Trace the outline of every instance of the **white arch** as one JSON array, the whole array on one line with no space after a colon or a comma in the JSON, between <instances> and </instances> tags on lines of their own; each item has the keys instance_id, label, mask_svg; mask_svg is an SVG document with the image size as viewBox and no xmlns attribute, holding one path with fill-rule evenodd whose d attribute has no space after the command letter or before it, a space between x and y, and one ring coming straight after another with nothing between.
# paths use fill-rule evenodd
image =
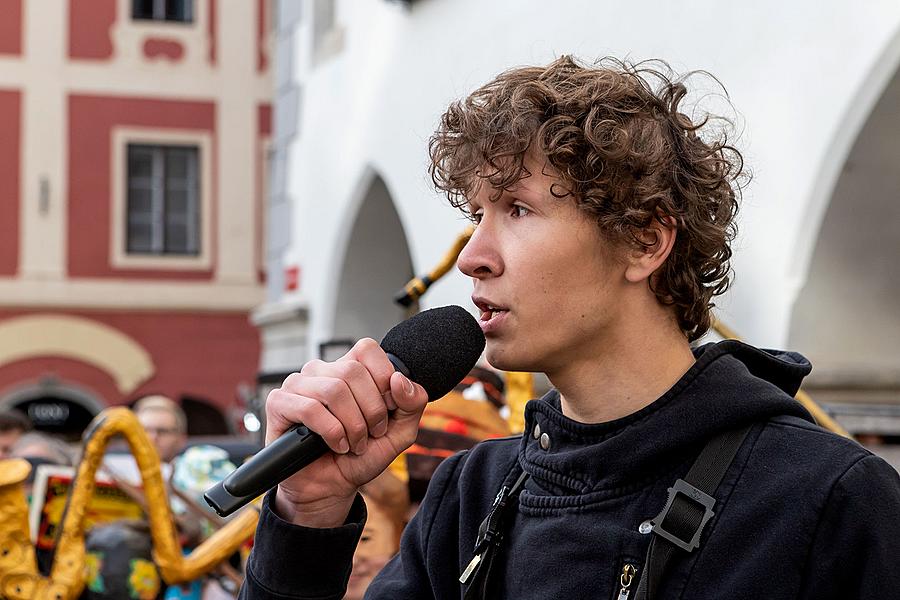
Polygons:
<instances>
[{"instance_id":1,"label":"white arch","mask_svg":"<svg viewBox=\"0 0 900 600\"><path fill-rule=\"evenodd\" d=\"M327 329L329 336L334 330L337 307L337 298L340 287L340 273L345 260L353 225L363 201L376 178L380 176L370 164L366 164L357 178L344 210L340 215L338 225L335 229L335 234L332 238L332 246L326 254L328 258L328 264L325 272L334 276L324 278L324 292L321 297L321 302L317 309L322 318L317 319L319 325L317 335L311 336L309 354L312 358L317 356L316 344L321 340L315 338L321 336L323 326Z\"/></svg>"},{"instance_id":2,"label":"white arch","mask_svg":"<svg viewBox=\"0 0 900 600\"><path fill-rule=\"evenodd\" d=\"M109 374L122 394L126 396L154 374L155 368L150 354L135 340L112 327L86 318L63 315L31 315L6 320L0 323L0 367L13 362L41 357L52 356L72 359L89 364Z\"/></svg>"},{"instance_id":3,"label":"white arch","mask_svg":"<svg viewBox=\"0 0 900 600\"><path fill-rule=\"evenodd\" d=\"M829 205L842 170L857 139L878 101L900 68L900 26L891 40L873 64L867 77L852 98L831 141L828 145L829 150L824 156L810 199L807 204L806 219L809 225L799 229L794 244L788 276L798 283L797 290L802 288L807 279L816 243Z\"/></svg>"},{"instance_id":4,"label":"white arch","mask_svg":"<svg viewBox=\"0 0 900 600\"><path fill-rule=\"evenodd\" d=\"M322 297L322 303L318 310L321 317L319 323L327 329L318 333L328 335L333 334L336 328L337 310L343 269L346 263L353 233L363 205L377 181L381 181L385 188L401 223L401 227L405 227L399 205L387 178L371 164L367 163L363 166L341 215L332 240L332 247L328 253L329 263L326 272L334 275L326 279L325 291ZM310 340L314 344L323 340ZM385 302L391 302L391 298L386 298ZM309 349L315 353L316 349L312 347ZM409 260L413 259L410 251Z\"/></svg>"}]
</instances>

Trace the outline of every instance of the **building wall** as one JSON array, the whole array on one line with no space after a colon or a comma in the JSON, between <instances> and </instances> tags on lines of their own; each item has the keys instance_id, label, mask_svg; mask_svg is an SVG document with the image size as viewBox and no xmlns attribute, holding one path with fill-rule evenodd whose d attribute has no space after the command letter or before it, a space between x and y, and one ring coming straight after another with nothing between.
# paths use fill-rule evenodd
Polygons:
<instances>
[{"instance_id":1,"label":"building wall","mask_svg":"<svg viewBox=\"0 0 900 600\"><path fill-rule=\"evenodd\" d=\"M187 396L206 399L224 411L235 405L237 382L252 383L255 379L259 348L258 334L243 313L197 313L64 310L30 310L0 310L0 397L48 376L73 383L91 392L94 397L111 405L128 403L146 394L161 393L176 398Z\"/></svg>"},{"instance_id":2,"label":"building wall","mask_svg":"<svg viewBox=\"0 0 900 600\"><path fill-rule=\"evenodd\" d=\"M0 146L0 276L10 276L15 274L18 262L20 197L19 182L21 140L20 140L21 94L18 90L0 90L0 140L4 140Z\"/></svg>"},{"instance_id":3,"label":"building wall","mask_svg":"<svg viewBox=\"0 0 900 600\"><path fill-rule=\"evenodd\" d=\"M271 20L269 0L241 2L194 0L192 23L132 20L130 0L69 0L50 11L43 3L3 0L0 8L0 186L0 407L34 381L51 378L89 395L100 405L126 403L149 391L204 399L226 413L238 404L238 387L254 385L259 356L259 336L248 320L250 310L262 301L265 273L263 257L267 156L272 127ZM125 251L126 143L193 144L199 148L201 215L200 252L197 256L137 255ZM66 340L77 334L89 348L79 352ZM99 340L125 352L119 358Z\"/></svg>"},{"instance_id":4,"label":"building wall","mask_svg":"<svg viewBox=\"0 0 900 600\"><path fill-rule=\"evenodd\" d=\"M736 121L737 143L755 177L744 197L734 264L737 275L732 291L719 302L719 314L752 343L779 346L787 342L793 304L806 279L815 242L837 175L866 117L900 62L900 4L832 2L827 11L811 0L785 6L772 0L722 7L706 0L689 5L560 1L550 9L543 3L502 1L487 5L472 0L411 2L411 9L390 1L337 2L321 24L315 23L315 11L307 11L291 33L297 42L292 71L304 94L294 107L299 124L284 125L300 131L289 152L287 193L294 199L291 255L303 273L301 289L281 296L309 310L307 354L315 357L318 345L334 335L339 278L348 235L364 194L360 183L372 170L386 182L406 234L415 271L421 273L435 264L464 225L459 215L432 191L425 169L427 140L445 106L512 65L544 63L565 52L587 59L608 55L638 59L663 56L676 70L707 69L725 84L736 112L726 113ZM424 306L467 302L469 282L453 273L437 284L424 299ZM715 112L724 107L714 96L705 105ZM700 93L716 90L708 82ZM303 6L320 7L318 0Z\"/></svg>"}]
</instances>

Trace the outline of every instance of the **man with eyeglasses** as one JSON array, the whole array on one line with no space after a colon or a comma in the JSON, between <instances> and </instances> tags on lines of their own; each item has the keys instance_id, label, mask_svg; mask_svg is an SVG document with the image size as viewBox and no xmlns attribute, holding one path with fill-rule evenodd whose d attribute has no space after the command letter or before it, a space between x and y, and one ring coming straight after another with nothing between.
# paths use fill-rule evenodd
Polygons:
<instances>
[{"instance_id":1,"label":"man with eyeglasses","mask_svg":"<svg viewBox=\"0 0 900 600\"><path fill-rule=\"evenodd\" d=\"M167 397L160 395L153 395L141 399L134 405L134 412L158 452L161 462L166 463L171 462L184 446L187 440L187 421L185 413L179 405Z\"/></svg>"}]
</instances>

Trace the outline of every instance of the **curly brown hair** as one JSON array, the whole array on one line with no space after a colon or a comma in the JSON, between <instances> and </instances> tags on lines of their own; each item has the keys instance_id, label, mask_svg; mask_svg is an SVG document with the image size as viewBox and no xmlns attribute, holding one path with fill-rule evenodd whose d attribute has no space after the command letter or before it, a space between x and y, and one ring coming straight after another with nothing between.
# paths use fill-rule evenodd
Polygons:
<instances>
[{"instance_id":1,"label":"curly brown hair","mask_svg":"<svg viewBox=\"0 0 900 600\"><path fill-rule=\"evenodd\" d=\"M633 64L609 57L585 66L567 55L544 67L525 67L508 70L461 101L450 104L429 144L431 176L437 188L446 193L451 203L467 213L467 200L485 180L495 191L492 200L530 174L523 164L530 149L540 151L565 184L554 184L550 191L556 198L573 197L579 207L592 217L608 240L646 249L656 244L645 235L654 218L666 226L677 226L676 246L651 280L650 287L661 303L672 306L680 328L692 342L708 331L713 297L722 293L731 285L730 244L737 232L735 221L741 189L746 180L742 157L727 139L731 121L707 115L695 121L683 113L682 104L687 94L686 79L697 74L707 75L728 95L711 74L697 71L677 77L667 63L657 60ZM707 125L720 120L728 125L711 132Z\"/></svg>"}]
</instances>

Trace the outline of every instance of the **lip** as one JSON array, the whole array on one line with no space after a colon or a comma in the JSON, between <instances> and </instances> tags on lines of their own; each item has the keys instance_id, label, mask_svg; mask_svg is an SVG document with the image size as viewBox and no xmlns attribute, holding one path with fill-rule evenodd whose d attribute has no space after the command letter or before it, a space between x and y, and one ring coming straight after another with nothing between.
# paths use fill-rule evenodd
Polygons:
<instances>
[{"instance_id":1,"label":"lip","mask_svg":"<svg viewBox=\"0 0 900 600\"><path fill-rule=\"evenodd\" d=\"M472 300L482 313L478 322L484 334L495 334L503 324L509 313L509 309L500 304L489 299L478 296L472 296Z\"/></svg>"}]
</instances>

